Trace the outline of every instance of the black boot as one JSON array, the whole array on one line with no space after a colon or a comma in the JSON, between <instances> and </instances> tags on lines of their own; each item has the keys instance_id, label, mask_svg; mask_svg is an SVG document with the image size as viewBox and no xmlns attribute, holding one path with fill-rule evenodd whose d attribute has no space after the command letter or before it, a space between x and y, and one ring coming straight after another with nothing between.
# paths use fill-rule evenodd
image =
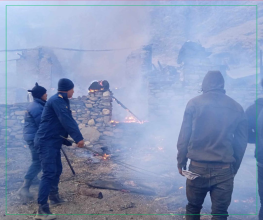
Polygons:
<instances>
[{"instance_id":1,"label":"black boot","mask_svg":"<svg viewBox=\"0 0 263 220\"><path fill-rule=\"evenodd\" d=\"M49 220L56 219L56 215L55 215L50 212L49 205L47 204L43 205L39 205L39 207L36 217L35 215L35 219L42 220Z\"/></svg>"},{"instance_id":2,"label":"black boot","mask_svg":"<svg viewBox=\"0 0 263 220\"><path fill-rule=\"evenodd\" d=\"M23 184L21 188L18 191L18 195L22 197L22 199L33 199L33 195L29 192L29 189L32 183L32 180L25 179Z\"/></svg>"},{"instance_id":3,"label":"black boot","mask_svg":"<svg viewBox=\"0 0 263 220\"><path fill-rule=\"evenodd\" d=\"M53 206L59 205L63 203L67 202L67 200L63 200L62 197L61 199L58 193L57 194L49 195L50 205Z\"/></svg>"}]
</instances>

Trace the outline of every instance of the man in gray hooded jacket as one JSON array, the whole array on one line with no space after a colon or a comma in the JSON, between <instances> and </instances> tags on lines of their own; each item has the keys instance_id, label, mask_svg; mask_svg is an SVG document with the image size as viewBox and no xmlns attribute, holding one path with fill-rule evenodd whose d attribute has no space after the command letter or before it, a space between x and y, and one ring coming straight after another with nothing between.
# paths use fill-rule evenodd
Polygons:
<instances>
[{"instance_id":1,"label":"man in gray hooded jacket","mask_svg":"<svg viewBox=\"0 0 263 220\"><path fill-rule=\"evenodd\" d=\"M192 99L188 103L186 107L177 146L178 150L177 156L179 173L182 175L182 171L186 164L189 157L190 161L189 171L201 175L193 180L187 179L186 188L188 203L186 207L186 214L191 214L186 216L186 220L199 220L203 202L208 191L210 193L212 204L212 219L227 219L228 215L227 209L230 204L233 188L234 175L237 173L244 155L247 143L247 122L243 108L235 101L231 98L225 95L224 84L224 79L222 75L219 71L209 71L204 78L202 85L203 94Z\"/></svg>"}]
</instances>

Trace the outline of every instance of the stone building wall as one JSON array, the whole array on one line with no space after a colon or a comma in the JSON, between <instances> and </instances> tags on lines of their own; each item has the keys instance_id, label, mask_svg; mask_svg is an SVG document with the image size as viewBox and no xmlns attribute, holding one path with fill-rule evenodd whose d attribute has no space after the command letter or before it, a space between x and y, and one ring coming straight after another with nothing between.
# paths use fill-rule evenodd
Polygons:
<instances>
[{"instance_id":1,"label":"stone building wall","mask_svg":"<svg viewBox=\"0 0 263 220\"><path fill-rule=\"evenodd\" d=\"M86 141L86 146L98 148L104 146L110 147L113 134L113 127L110 122L111 122L112 108L112 93L109 91L105 92L96 92L90 93L86 96L70 99L72 114L78 125ZM5 144L6 130L7 132L7 147L18 146L24 146L23 133L24 117L26 108L29 103L17 103L19 104L4 105L0 105L0 120L1 130L0 134L1 144ZM7 130L6 127L6 120L7 118Z\"/></svg>"},{"instance_id":2,"label":"stone building wall","mask_svg":"<svg viewBox=\"0 0 263 220\"><path fill-rule=\"evenodd\" d=\"M178 117L178 113L184 110L187 103L190 99L197 96L202 94L200 90L201 88L201 84L196 82L191 85L189 84L185 85L182 81L173 79L172 77L165 77L160 74L153 74L148 77L148 99L149 111L148 113L150 121L165 121L163 122L175 121ZM249 105L253 104L256 99L256 88L243 86L245 87L241 87L231 88L226 87L226 94L241 104L245 110ZM260 91L257 92L260 93Z\"/></svg>"}]
</instances>

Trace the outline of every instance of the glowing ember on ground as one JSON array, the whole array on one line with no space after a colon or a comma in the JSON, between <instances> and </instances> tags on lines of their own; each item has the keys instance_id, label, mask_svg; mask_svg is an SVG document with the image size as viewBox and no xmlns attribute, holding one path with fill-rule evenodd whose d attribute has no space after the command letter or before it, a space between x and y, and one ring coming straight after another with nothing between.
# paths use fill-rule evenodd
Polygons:
<instances>
[{"instance_id":1,"label":"glowing ember on ground","mask_svg":"<svg viewBox=\"0 0 263 220\"><path fill-rule=\"evenodd\" d=\"M115 123L116 124L120 122L118 121L112 120L109 122L114 124Z\"/></svg>"},{"instance_id":2,"label":"glowing ember on ground","mask_svg":"<svg viewBox=\"0 0 263 220\"><path fill-rule=\"evenodd\" d=\"M111 155L107 155L106 153L101 157L105 160Z\"/></svg>"},{"instance_id":3,"label":"glowing ember on ground","mask_svg":"<svg viewBox=\"0 0 263 220\"><path fill-rule=\"evenodd\" d=\"M125 118L124 122L127 123L137 123L142 124L148 121L140 121L132 116L129 116L125 117Z\"/></svg>"},{"instance_id":4,"label":"glowing ember on ground","mask_svg":"<svg viewBox=\"0 0 263 220\"><path fill-rule=\"evenodd\" d=\"M125 121L123 122L130 123L135 123L139 120L136 120L134 117L130 116L129 117L125 117Z\"/></svg>"}]
</instances>

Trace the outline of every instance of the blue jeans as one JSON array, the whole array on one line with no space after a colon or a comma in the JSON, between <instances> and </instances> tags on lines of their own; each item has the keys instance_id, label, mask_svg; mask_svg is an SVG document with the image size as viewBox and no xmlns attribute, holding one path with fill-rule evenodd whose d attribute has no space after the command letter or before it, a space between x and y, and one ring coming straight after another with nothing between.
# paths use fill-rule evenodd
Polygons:
<instances>
[{"instance_id":1,"label":"blue jeans","mask_svg":"<svg viewBox=\"0 0 263 220\"><path fill-rule=\"evenodd\" d=\"M201 175L202 176L192 180L187 179L186 185L186 189L188 204L186 207L186 220L200 220L200 213L205 198L208 191L210 194L212 205L212 212L211 212L213 220L223 220L227 219L228 215L227 210L231 202L231 198L233 190L234 174L232 166L227 167L229 168L221 167L213 167L211 163L207 163L207 167L193 166L191 163L189 169L190 171Z\"/></svg>"},{"instance_id":2,"label":"blue jeans","mask_svg":"<svg viewBox=\"0 0 263 220\"><path fill-rule=\"evenodd\" d=\"M38 204L42 205L47 204L48 198L49 195L53 195L58 193L58 186L60 178L60 176L62 172L62 165L61 158L60 147L48 146L39 146L39 152L42 169L43 174L41 180L39 188L38 200Z\"/></svg>"},{"instance_id":3,"label":"blue jeans","mask_svg":"<svg viewBox=\"0 0 263 220\"><path fill-rule=\"evenodd\" d=\"M41 170L41 165L38 152L36 147L34 147L34 142L32 141L27 141L27 143L29 147L31 154L32 161L30 167L29 167L27 172L24 178L28 180L33 180L38 174Z\"/></svg>"}]
</instances>

